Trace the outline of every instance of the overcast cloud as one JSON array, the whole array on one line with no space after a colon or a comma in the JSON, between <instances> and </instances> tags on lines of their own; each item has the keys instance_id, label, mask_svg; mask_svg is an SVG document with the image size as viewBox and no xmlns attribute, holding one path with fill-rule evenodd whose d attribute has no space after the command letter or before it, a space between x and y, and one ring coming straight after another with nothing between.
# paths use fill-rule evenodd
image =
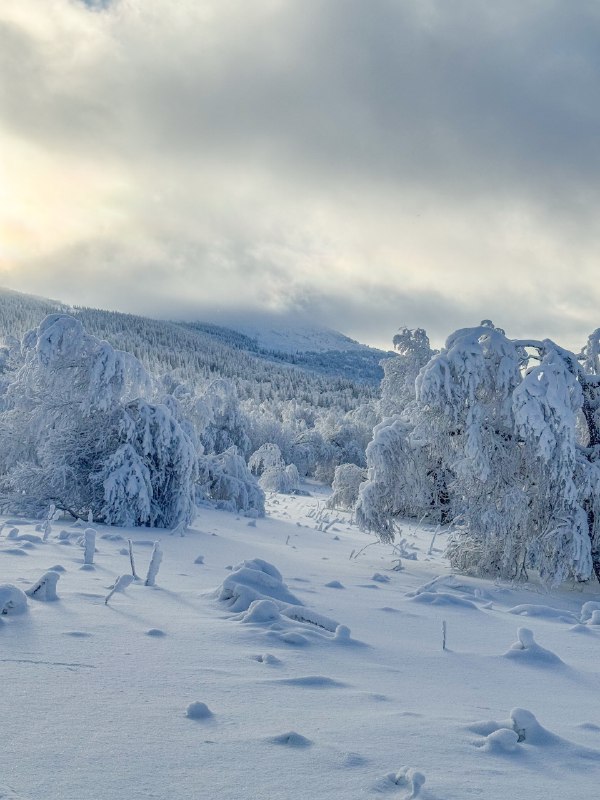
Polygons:
<instances>
[{"instance_id":1,"label":"overcast cloud","mask_svg":"<svg viewBox=\"0 0 600 800\"><path fill-rule=\"evenodd\" d=\"M213 0L1 0L0 15L0 284L73 302L168 317L223 318L254 311L305 314L364 341L385 346L399 325L425 325L438 343L451 330L489 317L516 335L550 336L574 347L600 322L600 225L600 5L595 1L505 0L501 3L467 0Z\"/></svg>"}]
</instances>

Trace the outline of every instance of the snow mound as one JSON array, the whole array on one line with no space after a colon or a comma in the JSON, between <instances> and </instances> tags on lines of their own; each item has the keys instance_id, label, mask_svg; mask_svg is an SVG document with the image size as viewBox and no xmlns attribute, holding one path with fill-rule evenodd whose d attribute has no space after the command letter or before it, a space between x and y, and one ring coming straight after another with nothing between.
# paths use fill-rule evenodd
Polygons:
<instances>
[{"instance_id":1,"label":"snow mound","mask_svg":"<svg viewBox=\"0 0 600 800\"><path fill-rule=\"evenodd\" d=\"M304 688L317 689L344 688L348 685L326 676L316 675L281 679L272 682L278 684Z\"/></svg>"},{"instance_id":2,"label":"snow mound","mask_svg":"<svg viewBox=\"0 0 600 800\"><path fill-rule=\"evenodd\" d=\"M302 606L287 606L282 610L282 614L287 617L298 622L310 624L328 631L335 633L339 625L339 623L317 612Z\"/></svg>"},{"instance_id":3,"label":"snow mound","mask_svg":"<svg viewBox=\"0 0 600 800\"><path fill-rule=\"evenodd\" d=\"M166 633L161 629L155 628L151 628L145 632L145 635L152 637L160 638L166 636Z\"/></svg>"},{"instance_id":4,"label":"snow mound","mask_svg":"<svg viewBox=\"0 0 600 800\"><path fill-rule=\"evenodd\" d=\"M301 606L301 601L293 595L283 581L281 573L271 564L259 558L240 562L227 577L217 591L217 600L227 603L231 611L237 612L248 611L253 602L259 600L270 599L279 604Z\"/></svg>"},{"instance_id":5,"label":"snow mound","mask_svg":"<svg viewBox=\"0 0 600 800\"><path fill-rule=\"evenodd\" d=\"M43 540L41 536L34 534L30 534L24 533L26 534L20 534L16 536L8 538L14 538L16 541L27 542L35 544L42 544Z\"/></svg>"},{"instance_id":6,"label":"snow mound","mask_svg":"<svg viewBox=\"0 0 600 800\"><path fill-rule=\"evenodd\" d=\"M600 760L600 751L578 745L551 732L543 727L531 711L521 708L515 708L511 710L509 719L502 722L490 721L484 721L476 723L467 728L473 732L485 737L483 741L475 743L476 747L490 753L515 752L519 749L516 745L523 744L539 747L546 747L560 750L561 754L568 758L577 757L588 760Z\"/></svg>"},{"instance_id":7,"label":"snow mound","mask_svg":"<svg viewBox=\"0 0 600 800\"><path fill-rule=\"evenodd\" d=\"M186 715L189 719L200 720L211 718L213 713L206 704L200 701L196 701L189 704L186 710Z\"/></svg>"},{"instance_id":8,"label":"snow mound","mask_svg":"<svg viewBox=\"0 0 600 800\"><path fill-rule=\"evenodd\" d=\"M502 728L489 734L484 740L480 747L482 751L494 754L499 754L512 753L518 751L518 735L514 730L510 730L506 728Z\"/></svg>"},{"instance_id":9,"label":"snow mound","mask_svg":"<svg viewBox=\"0 0 600 800\"><path fill-rule=\"evenodd\" d=\"M529 628L520 627L517 632L518 641L514 643L508 651L504 653L504 657L508 658L532 665L547 666L552 666L564 663L556 654L542 647L535 642L533 633Z\"/></svg>"},{"instance_id":10,"label":"snow mound","mask_svg":"<svg viewBox=\"0 0 600 800\"><path fill-rule=\"evenodd\" d=\"M594 615L594 612L600 611L600 602L593 601L589 601L583 604L580 615L580 622L585 623L591 621ZM592 624L598 624L593 622L592 622Z\"/></svg>"},{"instance_id":11,"label":"snow mound","mask_svg":"<svg viewBox=\"0 0 600 800\"><path fill-rule=\"evenodd\" d=\"M42 575L38 581L33 584L30 588L26 590L26 594L31 598L41 601L55 601L59 599L56 590L57 583L60 577L60 573L55 571L48 571Z\"/></svg>"},{"instance_id":12,"label":"snow mound","mask_svg":"<svg viewBox=\"0 0 600 800\"><path fill-rule=\"evenodd\" d=\"M527 604L521 604L509 609L507 613L524 616L538 617L543 619L552 620L574 624L579 621L573 613L545 605Z\"/></svg>"},{"instance_id":13,"label":"snow mound","mask_svg":"<svg viewBox=\"0 0 600 800\"><path fill-rule=\"evenodd\" d=\"M272 737L267 740L271 743L296 748L303 748L310 747L313 743L311 740L294 731L291 731Z\"/></svg>"},{"instance_id":14,"label":"snow mound","mask_svg":"<svg viewBox=\"0 0 600 800\"><path fill-rule=\"evenodd\" d=\"M375 787L378 792L397 792L399 788L405 790L401 796L401 800L412 800L421 796L421 790L426 780L424 774L410 767L404 766L396 773L389 773L380 780Z\"/></svg>"},{"instance_id":15,"label":"snow mound","mask_svg":"<svg viewBox=\"0 0 600 800\"><path fill-rule=\"evenodd\" d=\"M337 580L333 580L325 584L325 588L343 589L345 588L341 582Z\"/></svg>"},{"instance_id":16,"label":"snow mound","mask_svg":"<svg viewBox=\"0 0 600 800\"><path fill-rule=\"evenodd\" d=\"M281 617L279 606L273 600L265 599L254 600L250 605L247 611L242 613L238 619L243 623L264 623L276 621Z\"/></svg>"},{"instance_id":17,"label":"snow mound","mask_svg":"<svg viewBox=\"0 0 600 800\"><path fill-rule=\"evenodd\" d=\"M306 608L290 591L276 567L261 559L254 559L240 563L227 577L214 594L218 600L227 603L231 611L238 612L234 618L242 623L266 626L268 635L285 644L300 646L308 644L311 638L344 641L350 641L350 630L336 621L316 611Z\"/></svg>"},{"instance_id":18,"label":"snow mound","mask_svg":"<svg viewBox=\"0 0 600 800\"><path fill-rule=\"evenodd\" d=\"M273 655L269 653L263 653L265 654L260 654L253 657L253 659L259 663L271 665L276 665L281 663L280 659Z\"/></svg>"},{"instance_id":19,"label":"snow mound","mask_svg":"<svg viewBox=\"0 0 600 800\"><path fill-rule=\"evenodd\" d=\"M377 572L372 575L371 580L381 583L386 583L390 582L390 577L382 574L378 572Z\"/></svg>"},{"instance_id":20,"label":"snow mound","mask_svg":"<svg viewBox=\"0 0 600 800\"><path fill-rule=\"evenodd\" d=\"M9 615L22 613L27 610L27 596L21 589L11 584L0 584L0 615Z\"/></svg>"},{"instance_id":21,"label":"snow mound","mask_svg":"<svg viewBox=\"0 0 600 800\"><path fill-rule=\"evenodd\" d=\"M435 592L424 591L410 598L412 602L417 602L427 604L443 606L452 606L479 610L476 604L469 600L462 597L443 592Z\"/></svg>"}]
</instances>

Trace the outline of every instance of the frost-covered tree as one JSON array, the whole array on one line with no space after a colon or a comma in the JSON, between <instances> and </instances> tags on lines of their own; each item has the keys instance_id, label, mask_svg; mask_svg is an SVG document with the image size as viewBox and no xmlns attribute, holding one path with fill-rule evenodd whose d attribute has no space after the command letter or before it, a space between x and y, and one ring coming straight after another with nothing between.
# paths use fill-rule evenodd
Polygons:
<instances>
[{"instance_id":1,"label":"frost-covered tree","mask_svg":"<svg viewBox=\"0 0 600 800\"><path fill-rule=\"evenodd\" d=\"M351 511L357 503L360 485L366 479L366 470L354 464L343 464L336 467L332 487L333 492L327 503L328 507L344 510Z\"/></svg>"},{"instance_id":2,"label":"frost-covered tree","mask_svg":"<svg viewBox=\"0 0 600 800\"><path fill-rule=\"evenodd\" d=\"M256 516L264 516L265 510L265 494L249 470L245 460L236 447L232 446L222 453L208 457L205 464L205 471L201 488L201 497L216 503L219 508L232 511L239 511Z\"/></svg>"},{"instance_id":3,"label":"frost-covered tree","mask_svg":"<svg viewBox=\"0 0 600 800\"><path fill-rule=\"evenodd\" d=\"M254 476L259 477L265 472L269 470L282 470L286 467L279 446L271 442L266 442L250 456L248 463L248 467Z\"/></svg>"},{"instance_id":4,"label":"frost-covered tree","mask_svg":"<svg viewBox=\"0 0 600 800\"><path fill-rule=\"evenodd\" d=\"M477 572L505 577L518 577L522 567L522 549L514 544L523 540L528 500L522 486L522 453L516 436L511 396L521 381L521 369L527 359L524 351L508 339L502 330L485 323L478 327L459 330L449 337L444 348L422 370L417 380L418 413L415 434L431 451L433 455L449 473L449 490L458 528L453 544L449 549L450 561L459 569L468 566Z\"/></svg>"},{"instance_id":5,"label":"frost-covered tree","mask_svg":"<svg viewBox=\"0 0 600 800\"><path fill-rule=\"evenodd\" d=\"M529 569L536 570L544 582L558 584L568 580L589 580L595 573L600 579L600 440L597 414L600 407L600 377L597 373L600 335L596 331L578 356L547 340L512 340L486 320L479 327L459 330L449 337L444 348L423 367L416 381L416 401L400 419L380 425L368 449L369 479L361 486L357 510L358 520L385 540L393 538L396 514L419 515L406 504L433 479L432 503L454 519L454 532L447 552L456 569L505 578L525 577ZM419 456L413 464L409 456Z\"/></svg>"},{"instance_id":6,"label":"frost-covered tree","mask_svg":"<svg viewBox=\"0 0 600 800\"><path fill-rule=\"evenodd\" d=\"M421 517L428 515L436 521L445 513L447 498L446 491L438 486L438 475L442 475L442 470L432 470L429 451L421 444L412 440L413 425L398 417L386 420L375 428L373 440L367 448L367 480L360 485L356 510L356 519L362 529L374 532L385 542L393 541L398 527L398 517Z\"/></svg>"},{"instance_id":7,"label":"frost-covered tree","mask_svg":"<svg viewBox=\"0 0 600 800\"><path fill-rule=\"evenodd\" d=\"M138 396L152 391L152 380L137 359L86 333L80 321L62 313L48 316L38 328L25 335L22 345L23 360L7 388L4 411L0 415L0 487L4 506L33 513L52 504L85 520L90 515L100 523L169 526L192 517L197 456L189 438L166 406L148 403Z\"/></svg>"},{"instance_id":8,"label":"frost-covered tree","mask_svg":"<svg viewBox=\"0 0 600 800\"><path fill-rule=\"evenodd\" d=\"M397 355L381 362L384 374L381 384L381 395L379 403L379 415L383 418L403 413L416 396L415 382L420 371L429 361L434 354L425 330L421 328L411 329L404 327L393 337L394 348Z\"/></svg>"},{"instance_id":9,"label":"frost-covered tree","mask_svg":"<svg viewBox=\"0 0 600 800\"><path fill-rule=\"evenodd\" d=\"M298 489L299 479L299 472L294 464L286 465L279 448L275 443L267 442L258 449L249 459L248 466L252 474L258 477L258 483L264 491L280 493L292 493Z\"/></svg>"},{"instance_id":10,"label":"frost-covered tree","mask_svg":"<svg viewBox=\"0 0 600 800\"><path fill-rule=\"evenodd\" d=\"M206 453L221 453L233 446L237 447L243 455L247 453L250 445L250 441L246 432L246 421L240 407L237 391L233 382L221 378L210 383L202 397L207 410L207 423L199 434Z\"/></svg>"}]
</instances>

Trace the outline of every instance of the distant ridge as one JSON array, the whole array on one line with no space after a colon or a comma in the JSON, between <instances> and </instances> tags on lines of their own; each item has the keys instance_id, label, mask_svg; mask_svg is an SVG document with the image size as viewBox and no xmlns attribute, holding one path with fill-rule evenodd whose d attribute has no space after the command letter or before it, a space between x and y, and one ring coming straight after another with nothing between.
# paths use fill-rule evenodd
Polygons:
<instances>
[{"instance_id":1,"label":"distant ridge","mask_svg":"<svg viewBox=\"0 0 600 800\"><path fill-rule=\"evenodd\" d=\"M391 354L358 343L338 332L316 327L302 326L296 331L294 327L276 329L271 325L264 331L246 326L241 330L205 322L176 322L84 307L72 307L60 302L0 288L0 337L14 336L18 338L35 326L49 313L64 312L77 316L89 332L110 342L114 347L134 353L155 375L171 374L198 389L219 376L235 382L240 399L276 400L304 402L320 407L340 407L350 410L377 395L382 372L379 362Z\"/></svg>"}]
</instances>

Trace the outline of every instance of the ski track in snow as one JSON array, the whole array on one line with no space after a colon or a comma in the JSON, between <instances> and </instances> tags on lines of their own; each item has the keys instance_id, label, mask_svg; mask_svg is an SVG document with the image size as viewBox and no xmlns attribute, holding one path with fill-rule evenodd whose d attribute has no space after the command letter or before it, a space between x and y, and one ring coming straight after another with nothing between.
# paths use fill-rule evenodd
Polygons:
<instances>
[{"instance_id":1,"label":"ski track in snow","mask_svg":"<svg viewBox=\"0 0 600 800\"><path fill-rule=\"evenodd\" d=\"M272 800L388 797L392 800L586 799L594 796L600 777L600 712L594 698L600 632L598 592L544 592L535 586L511 586L451 575L442 555L444 534L438 534L439 549L428 555L432 532L405 524L403 532L419 558L405 561L400 572L391 569L394 552L383 544L361 549L374 540L351 526L349 516L337 511L334 537L323 509L326 490L310 484L311 496L271 496L270 516L249 527L244 517L205 509L184 538L157 531L151 542L138 531L99 528L93 571L80 571L84 553L73 539L34 541L35 522L15 520L21 541L0 537L0 583L27 589L46 572L62 570L55 603L29 597L26 613L0 615L0 662L4 688L0 695L0 716L5 734L0 755L0 800L143 800ZM159 539L164 556L154 588L135 581L104 603L110 585L129 570L129 557L121 542L131 537L140 574L149 566L150 544ZM446 630L446 650L442 650L442 622Z\"/></svg>"}]
</instances>

